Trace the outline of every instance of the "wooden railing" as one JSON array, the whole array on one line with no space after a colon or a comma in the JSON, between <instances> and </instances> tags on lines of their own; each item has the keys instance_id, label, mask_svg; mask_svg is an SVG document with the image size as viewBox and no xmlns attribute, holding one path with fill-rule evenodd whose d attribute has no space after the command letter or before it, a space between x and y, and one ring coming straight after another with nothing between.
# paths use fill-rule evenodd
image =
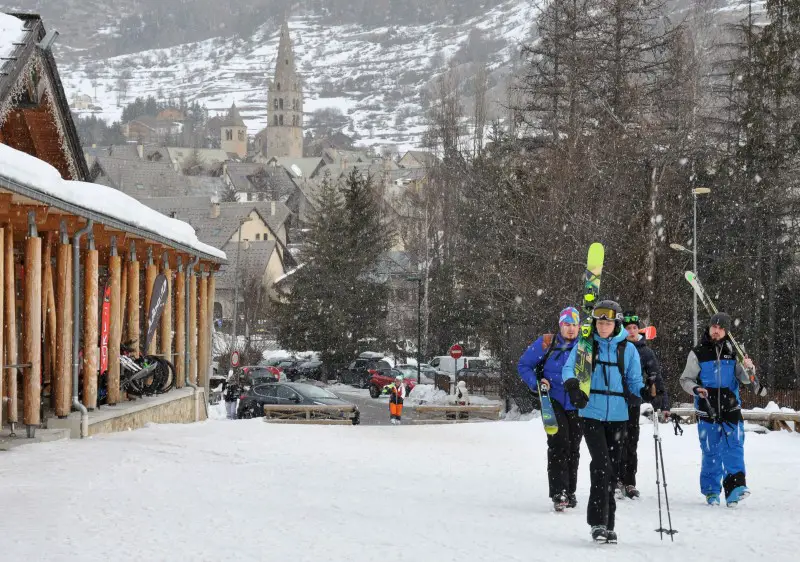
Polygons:
<instances>
[{"instance_id":1,"label":"wooden railing","mask_svg":"<svg viewBox=\"0 0 800 562\"><path fill-rule=\"evenodd\" d=\"M264 405L263 409L265 414L264 421L271 423L310 424L335 425L355 425L359 423L359 413L354 405L344 405L340 406L328 405Z\"/></svg>"},{"instance_id":2,"label":"wooden railing","mask_svg":"<svg viewBox=\"0 0 800 562\"><path fill-rule=\"evenodd\" d=\"M419 419L411 420L415 423L426 423L430 424L441 423L461 423L476 419L497 420L499 419L502 407L499 403L494 405L472 405L468 406L456 405L421 405L414 408Z\"/></svg>"},{"instance_id":3,"label":"wooden railing","mask_svg":"<svg viewBox=\"0 0 800 562\"><path fill-rule=\"evenodd\" d=\"M747 410L742 410L742 416L744 420L766 423L769 430L779 430L783 429L792 431L787 422L794 422L794 431L800 433L800 413L780 412L766 412ZM693 408L673 408L669 411L691 422L697 422L697 411Z\"/></svg>"}]
</instances>

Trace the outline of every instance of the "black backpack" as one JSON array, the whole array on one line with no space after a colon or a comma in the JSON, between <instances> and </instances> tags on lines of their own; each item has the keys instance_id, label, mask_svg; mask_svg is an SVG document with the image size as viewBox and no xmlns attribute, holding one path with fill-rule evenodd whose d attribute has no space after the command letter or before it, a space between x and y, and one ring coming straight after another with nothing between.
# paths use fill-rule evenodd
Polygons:
<instances>
[{"instance_id":1,"label":"black backpack","mask_svg":"<svg viewBox=\"0 0 800 562\"><path fill-rule=\"evenodd\" d=\"M606 394L614 396L622 396L627 402L629 394L628 386L625 376L625 364L624 357L626 347L628 343L627 339L618 343L617 348L617 359L616 363L612 363L604 361L598 361L598 353L596 344L593 346L592 357L592 365L594 366L599 364L606 365L617 366L621 375L623 390L623 394L606 391L592 391L601 394Z\"/></svg>"}]
</instances>

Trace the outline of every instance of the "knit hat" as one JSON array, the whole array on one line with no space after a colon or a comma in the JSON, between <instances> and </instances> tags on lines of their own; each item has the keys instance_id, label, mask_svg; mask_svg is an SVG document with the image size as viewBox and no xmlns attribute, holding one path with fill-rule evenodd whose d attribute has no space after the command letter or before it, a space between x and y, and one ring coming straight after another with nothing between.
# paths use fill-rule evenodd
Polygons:
<instances>
[{"instance_id":1,"label":"knit hat","mask_svg":"<svg viewBox=\"0 0 800 562\"><path fill-rule=\"evenodd\" d=\"M623 327L626 327L632 324L634 324L639 328L643 327L641 321L639 317L636 313L632 311L624 312L623 319Z\"/></svg>"},{"instance_id":2,"label":"knit hat","mask_svg":"<svg viewBox=\"0 0 800 562\"><path fill-rule=\"evenodd\" d=\"M716 325L728 331L729 331L731 326L731 317L726 313L722 312L718 312L711 317L709 324L710 327Z\"/></svg>"},{"instance_id":3,"label":"knit hat","mask_svg":"<svg viewBox=\"0 0 800 562\"><path fill-rule=\"evenodd\" d=\"M578 310L574 307L567 307L560 312L559 317L559 324L565 324L580 325L580 318Z\"/></svg>"}]
</instances>

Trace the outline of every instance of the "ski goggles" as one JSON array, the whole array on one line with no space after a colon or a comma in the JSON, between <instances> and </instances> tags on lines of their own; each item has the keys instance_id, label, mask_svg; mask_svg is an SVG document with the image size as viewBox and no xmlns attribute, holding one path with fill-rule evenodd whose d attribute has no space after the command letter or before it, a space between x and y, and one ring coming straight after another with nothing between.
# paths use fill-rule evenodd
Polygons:
<instances>
[{"instance_id":1,"label":"ski goggles","mask_svg":"<svg viewBox=\"0 0 800 562\"><path fill-rule=\"evenodd\" d=\"M638 324L639 320L639 316L637 315L625 315L623 321L625 325L636 323Z\"/></svg>"},{"instance_id":2,"label":"ski goggles","mask_svg":"<svg viewBox=\"0 0 800 562\"><path fill-rule=\"evenodd\" d=\"M592 318L598 320L598 319L614 321L621 319L622 315L617 313L614 309L610 308L602 307L597 308L593 309L591 314Z\"/></svg>"}]
</instances>

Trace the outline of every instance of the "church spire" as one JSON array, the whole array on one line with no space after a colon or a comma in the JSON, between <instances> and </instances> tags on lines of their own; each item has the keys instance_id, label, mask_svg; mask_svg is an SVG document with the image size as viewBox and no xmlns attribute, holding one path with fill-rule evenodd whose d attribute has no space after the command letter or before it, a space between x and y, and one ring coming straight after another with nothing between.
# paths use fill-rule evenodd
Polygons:
<instances>
[{"instance_id":1,"label":"church spire","mask_svg":"<svg viewBox=\"0 0 800 562\"><path fill-rule=\"evenodd\" d=\"M267 116L268 120L266 132L267 136L265 155L269 157L289 157L298 158L303 156L303 106L302 83L297 72L288 21L284 21L281 26L274 78L269 84Z\"/></svg>"}]
</instances>

